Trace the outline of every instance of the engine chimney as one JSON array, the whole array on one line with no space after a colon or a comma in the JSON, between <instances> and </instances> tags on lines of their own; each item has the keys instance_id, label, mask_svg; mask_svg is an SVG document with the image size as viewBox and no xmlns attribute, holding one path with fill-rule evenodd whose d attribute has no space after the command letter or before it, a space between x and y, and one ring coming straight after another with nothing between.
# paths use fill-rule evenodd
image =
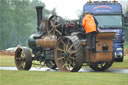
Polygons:
<instances>
[{"instance_id":1,"label":"engine chimney","mask_svg":"<svg viewBox=\"0 0 128 85\"><path fill-rule=\"evenodd\" d=\"M39 31L39 26L42 19L42 12L43 6L36 6L37 18L37 31Z\"/></svg>"}]
</instances>

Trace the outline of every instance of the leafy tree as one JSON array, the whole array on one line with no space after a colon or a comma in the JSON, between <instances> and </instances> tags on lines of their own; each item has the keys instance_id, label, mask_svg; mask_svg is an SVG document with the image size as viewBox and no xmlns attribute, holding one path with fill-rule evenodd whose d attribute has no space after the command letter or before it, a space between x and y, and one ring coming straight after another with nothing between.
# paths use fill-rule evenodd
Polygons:
<instances>
[{"instance_id":1,"label":"leafy tree","mask_svg":"<svg viewBox=\"0 0 128 85\"><path fill-rule=\"evenodd\" d=\"M127 4L127 8L125 14L126 19L125 17L125 24L126 22L127 26L125 26L125 32L124 30L125 36L125 41L128 42L128 36L127 38L128 34L128 6Z\"/></svg>"},{"instance_id":2,"label":"leafy tree","mask_svg":"<svg viewBox=\"0 0 128 85\"><path fill-rule=\"evenodd\" d=\"M13 27L12 14L12 8L11 10L9 3L8 5L8 0L0 0L0 14L1 12L0 17L0 49L4 48L2 49L4 49L9 46L8 41L9 43L9 36L11 35L10 31L14 29Z\"/></svg>"},{"instance_id":3,"label":"leafy tree","mask_svg":"<svg viewBox=\"0 0 128 85\"><path fill-rule=\"evenodd\" d=\"M37 23L36 17L36 13L35 6L40 5L45 7L45 4L44 3L39 1L40 0L33 0L31 3L30 0L0 0L0 50L5 49L10 47L14 47L21 43L21 44L26 46L27 44L27 40L30 35L35 32L37 27L36 23ZM50 14L53 13L51 14L55 13L55 9L51 11L50 11L44 8L43 13L43 18L45 17L49 17Z\"/></svg>"},{"instance_id":4,"label":"leafy tree","mask_svg":"<svg viewBox=\"0 0 128 85\"><path fill-rule=\"evenodd\" d=\"M33 31L33 27L34 27L32 22L34 17L33 16L32 14L34 14L34 11L30 9L33 9L31 8L29 0L22 0L18 1L16 0L14 4L15 6L14 15L15 15L13 19L14 19L14 24L16 31L18 35L17 36L17 41L20 41L24 46L24 42L28 40L27 39L26 37L30 37L29 36Z\"/></svg>"},{"instance_id":5,"label":"leafy tree","mask_svg":"<svg viewBox=\"0 0 128 85\"><path fill-rule=\"evenodd\" d=\"M32 10L30 3L30 1L28 0L0 0L0 28L0 49L5 49L9 47L16 46L19 42L20 40L21 42L21 43L25 44L25 40L26 42L27 40L26 36L27 37L32 33L34 25L33 22L34 24L33 20L35 17L33 16L34 10Z\"/></svg>"}]
</instances>

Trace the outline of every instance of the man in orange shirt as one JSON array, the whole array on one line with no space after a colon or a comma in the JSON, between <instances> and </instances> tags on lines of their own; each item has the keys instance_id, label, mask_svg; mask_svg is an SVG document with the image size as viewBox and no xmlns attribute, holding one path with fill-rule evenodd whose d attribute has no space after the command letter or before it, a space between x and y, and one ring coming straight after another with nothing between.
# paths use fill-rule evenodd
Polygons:
<instances>
[{"instance_id":1,"label":"man in orange shirt","mask_svg":"<svg viewBox=\"0 0 128 85\"><path fill-rule=\"evenodd\" d=\"M98 23L97 22L93 16L93 15L88 12L86 12L84 17L82 21L82 24L84 28L86 33L87 43L87 48L90 50L95 50L96 48L96 28Z\"/></svg>"}]
</instances>

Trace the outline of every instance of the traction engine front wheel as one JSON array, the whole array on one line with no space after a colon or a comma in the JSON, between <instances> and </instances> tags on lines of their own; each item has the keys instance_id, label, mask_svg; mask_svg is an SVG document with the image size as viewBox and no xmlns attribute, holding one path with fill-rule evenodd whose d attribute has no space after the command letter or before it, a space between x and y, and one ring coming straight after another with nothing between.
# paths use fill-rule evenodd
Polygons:
<instances>
[{"instance_id":1,"label":"traction engine front wheel","mask_svg":"<svg viewBox=\"0 0 128 85\"><path fill-rule=\"evenodd\" d=\"M15 63L18 70L29 70L31 68L32 64L32 58L30 50L27 48L22 48L24 49L20 48L16 48L18 49L15 51Z\"/></svg>"}]
</instances>

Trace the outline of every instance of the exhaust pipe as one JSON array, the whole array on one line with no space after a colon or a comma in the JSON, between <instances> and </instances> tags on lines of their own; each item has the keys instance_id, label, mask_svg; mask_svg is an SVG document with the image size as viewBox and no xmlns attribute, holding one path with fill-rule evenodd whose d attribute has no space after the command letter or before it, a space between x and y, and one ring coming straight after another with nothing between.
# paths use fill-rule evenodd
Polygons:
<instances>
[{"instance_id":1,"label":"exhaust pipe","mask_svg":"<svg viewBox=\"0 0 128 85\"><path fill-rule=\"evenodd\" d=\"M37 31L39 31L40 21L41 23L42 17L42 12L43 6L36 6L37 18Z\"/></svg>"}]
</instances>

